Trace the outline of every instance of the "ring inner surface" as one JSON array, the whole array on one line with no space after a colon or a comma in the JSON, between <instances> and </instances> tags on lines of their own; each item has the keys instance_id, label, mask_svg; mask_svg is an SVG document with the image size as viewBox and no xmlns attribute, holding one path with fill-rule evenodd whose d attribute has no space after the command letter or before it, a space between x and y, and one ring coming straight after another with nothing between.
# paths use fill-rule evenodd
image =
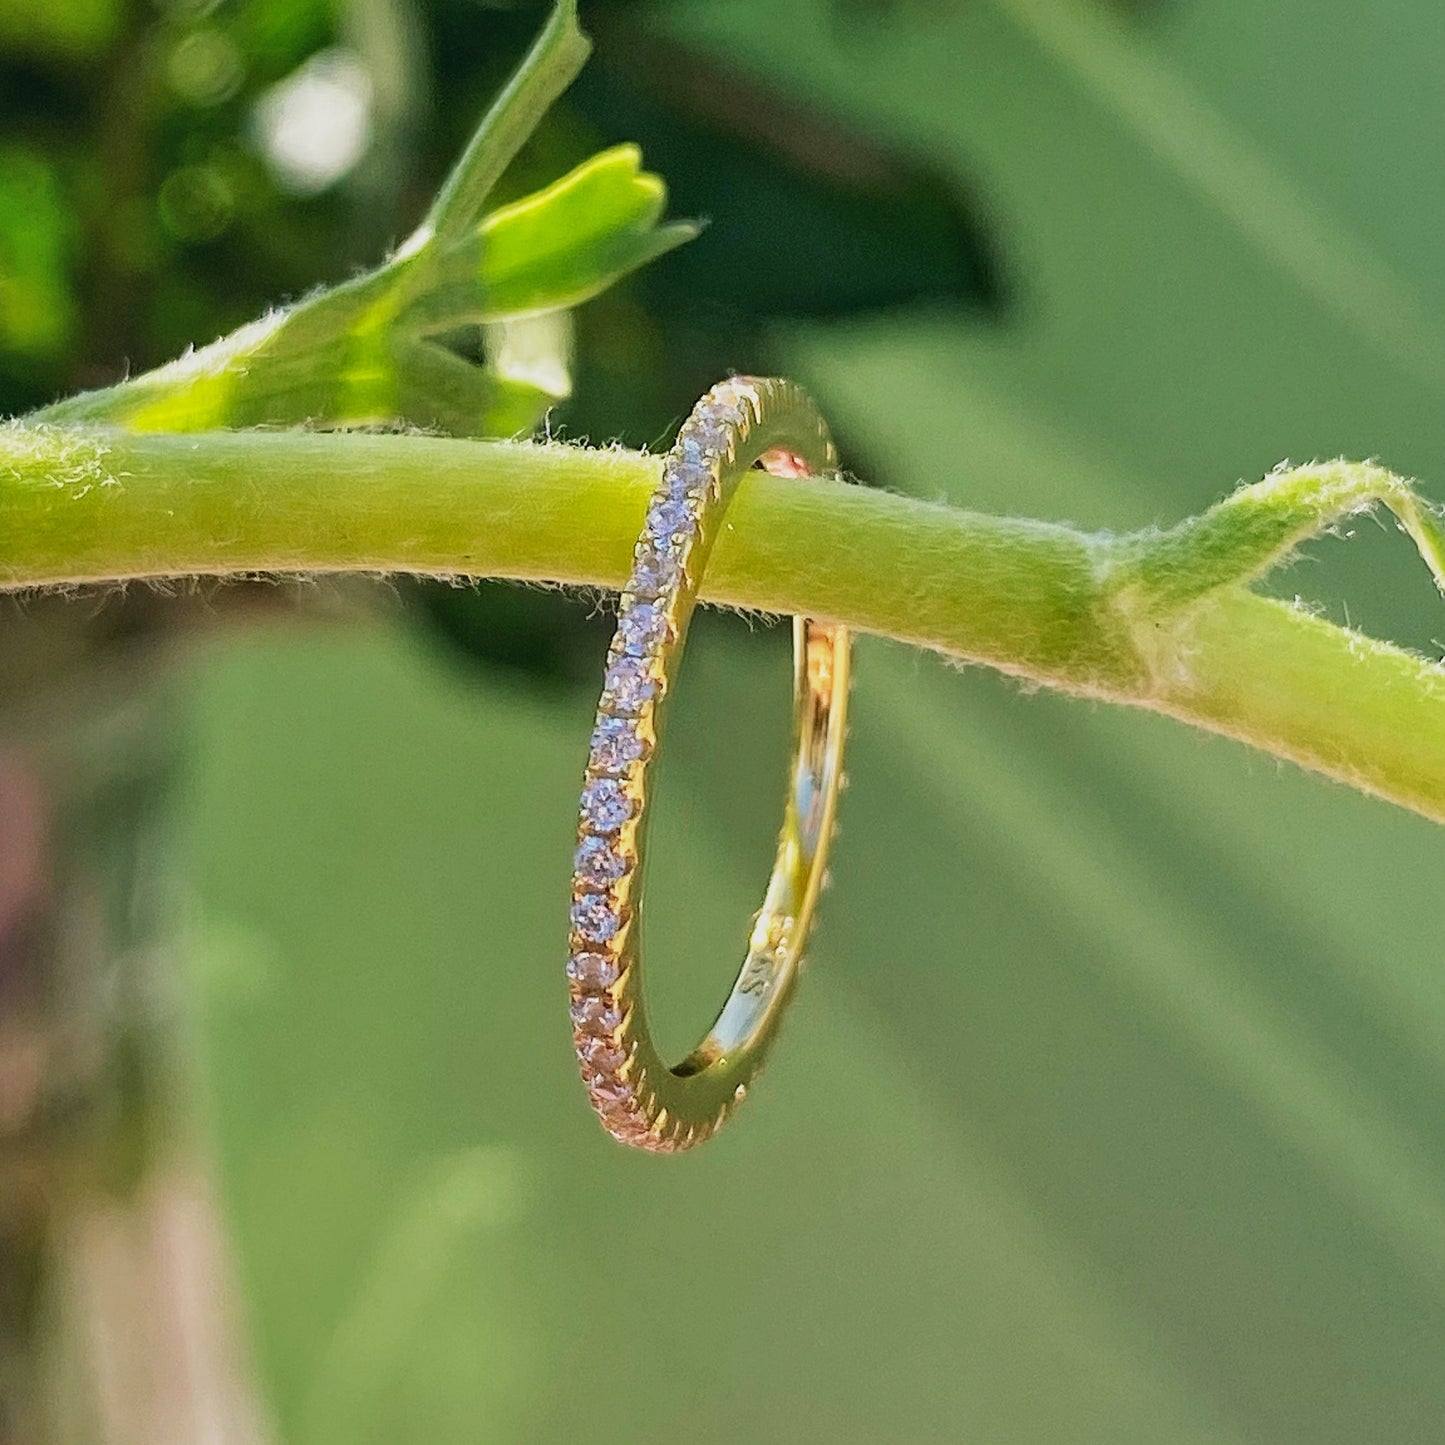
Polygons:
<instances>
[{"instance_id":1,"label":"ring inner surface","mask_svg":"<svg viewBox=\"0 0 1445 1445\"><path fill-rule=\"evenodd\" d=\"M689 1078L753 1050L787 1001L800 963L812 914L822 885L840 781L851 642L845 627L796 616L793 620L794 689L793 738L783 823L765 898L750 935L748 951L732 989L709 1033L683 1061L670 1070L678 1078Z\"/></svg>"}]
</instances>

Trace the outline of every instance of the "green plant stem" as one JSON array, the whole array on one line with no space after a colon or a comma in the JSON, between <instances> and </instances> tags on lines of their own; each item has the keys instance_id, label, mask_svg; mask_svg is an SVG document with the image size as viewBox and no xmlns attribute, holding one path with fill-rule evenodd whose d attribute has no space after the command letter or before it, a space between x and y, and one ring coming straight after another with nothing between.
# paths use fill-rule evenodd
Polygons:
<instances>
[{"instance_id":1,"label":"green plant stem","mask_svg":"<svg viewBox=\"0 0 1445 1445\"><path fill-rule=\"evenodd\" d=\"M822 615L1071 693L1145 707L1249 743L1445 822L1445 672L1430 662L1248 591L1242 586L1304 530L1302 496L1325 497L1313 515L1317 526L1405 486L1377 469L1336 464L1272 477L1171 532L1114 537L932 505L865 488L752 476L739 491L702 588L706 600L729 607ZM621 586L660 461L634 452L395 435L266 432L148 435L18 424L0 427L0 588L21 589L159 577L354 572L510 578L606 588ZM1232 565L1220 518L1244 521ZM1260 524L1277 496L1283 522Z\"/></svg>"}]
</instances>

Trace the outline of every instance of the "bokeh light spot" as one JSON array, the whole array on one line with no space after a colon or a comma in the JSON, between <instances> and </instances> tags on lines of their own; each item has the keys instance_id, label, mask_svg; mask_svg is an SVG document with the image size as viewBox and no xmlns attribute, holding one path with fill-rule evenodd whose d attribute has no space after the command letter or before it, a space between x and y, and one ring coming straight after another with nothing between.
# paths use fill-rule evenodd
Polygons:
<instances>
[{"instance_id":1,"label":"bokeh light spot","mask_svg":"<svg viewBox=\"0 0 1445 1445\"><path fill-rule=\"evenodd\" d=\"M328 188L348 173L364 155L372 139L373 84L368 70L356 54L338 47L319 52L291 75L268 90L256 103L255 118L260 148L279 185L297 195L314 195Z\"/></svg>"},{"instance_id":2,"label":"bokeh light spot","mask_svg":"<svg viewBox=\"0 0 1445 1445\"><path fill-rule=\"evenodd\" d=\"M190 242L209 241L220 235L230 223L234 212L234 198L230 187L219 171L207 164L179 167L167 177L161 188L158 203L160 218L166 229L179 240Z\"/></svg>"},{"instance_id":3,"label":"bokeh light spot","mask_svg":"<svg viewBox=\"0 0 1445 1445\"><path fill-rule=\"evenodd\" d=\"M193 32L180 39L171 51L167 68L168 79L174 91L184 99L196 105L214 105L229 99L239 88L244 77L244 66L239 51L233 42L218 30L208 27Z\"/></svg>"}]
</instances>

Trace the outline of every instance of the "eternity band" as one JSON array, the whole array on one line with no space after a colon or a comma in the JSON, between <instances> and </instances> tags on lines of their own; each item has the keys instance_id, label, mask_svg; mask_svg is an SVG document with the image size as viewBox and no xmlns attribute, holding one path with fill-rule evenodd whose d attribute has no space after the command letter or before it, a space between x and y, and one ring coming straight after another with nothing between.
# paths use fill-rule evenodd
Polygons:
<instances>
[{"instance_id":1,"label":"eternity band","mask_svg":"<svg viewBox=\"0 0 1445 1445\"><path fill-rule=\"evenodd\" d=\"M661 484L650 500L611 646L582 792L571 911L571 951L567 967L575 1048L591 1101L606 1129L621 1142L655 1152L679 1152L710 1137L742 1098L759 1068L793 990L823 877L841 777L850 663L850 637L840 625L794 617L794 738L783 822L773 869L740 972L710 1031L686 1058L671 1067L659 1056L648 1026L639 941L649 768L656 758L667 696L674 685L689 621L708 560L736 485L751 466L789 478L830 474L837 460L827 429L804 390L786 380L734 377L707 393L691 412L666 459Z\"/></svg>"}]
</instances>

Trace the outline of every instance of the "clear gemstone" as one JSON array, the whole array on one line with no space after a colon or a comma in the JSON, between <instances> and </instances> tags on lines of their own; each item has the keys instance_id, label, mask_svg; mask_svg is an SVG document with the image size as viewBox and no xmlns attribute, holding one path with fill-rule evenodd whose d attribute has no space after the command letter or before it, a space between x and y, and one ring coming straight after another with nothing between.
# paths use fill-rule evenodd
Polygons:
<instances>
[{"instance_id":1,"label":"clear gemstone","mask_svg":"<svg viewBox=\"0 0 1445 1445\"><path fill-rule=\"evenodd\" d=\"M637 595L644 597L657 597L669 591L676 583L680 575L679 559L674 553L648 544L639 548L634 563L629 589Z\"/></svg>"},{"instance_id":2,"label":"clear gemstone","mask_svg":"<svg viewBox=\"0 0 1445 1445\"><path fill-rule=\"evenodd\" d=\"M571 907L571 921L573 930L586 942L594 944L605 944L615 937L620 927L620 919L614 907L606 897L598 894L589 894L576 901Z\"/></svg>"},{"instance_id":3,"label":"clear gemstone","mask_svg":"<svg viewBox=\"0 0 1445 1445\"><path fill-rule=\"evenodd\" d=\"M653 603L639 602L630 607L619 620L618 635L626 651L635 655L641 655L655 648L665 641L668 629L668 622L664 610Z\"/></svg>"},{"instance_id":4,"label":"clear gemstone","mask_svg":"<svg viewBox=\"0 0 1445 1445\"><path fill-rule=\"evenodd\" d=\"M646 1136L644 1123L631 1111L630 1103L626 1106L620 1106L608 1109L600 1115L603 1126L612 1137L619 1142L640 1144Z\"/></svg>"},{"instance_id":5,"label":"clear gemstone","mask_svg":"<svg viewBox=\"0 0 1445 1445\"><path fill-rule=\"evenodd\" d=\"M601 990L611 987L620 975L620 964L602 954L588 951L576 953L567 962L567 975L571 981L584 989Z\"/></svg>"},{"instance_id":6,"label":"clear gemstone","mask_svg":"<svg viewBox=\"0 0 1445 1445\"><path fill-rule=\"evenodd\" d=\"M728 428L713 419L695 415L685 426L678 442L684 456L690 456L690 449L693 445L701 452L722 453L731 440Z\"/></svg>"},{"instance_id":7,"label":"clear gemstone","mask_svg":"<svg viewBox=\"0 0 1445 1445\"><path fill-rule=\"evenodd\" d=\"M676 547L684 544L696 529L696 519L692 510L683 499L670 498L653 504L647 516L646 524L649 534L665 545Z\"/></svg>"},{"instance_id":8,"label":"clear gemstone","mask_svg":"<svg viewBox=\"0 0 1445 1445\"><path fill-rule=\"evenodd\" d=\"M637 656L624 655L614 660L607 673L604 684L604 691L610 705L623 712L636 712L658 693L658 680L653 677L645 660Z\"/></svg>"},{"instance_id":9,"label":"clear gemstone","mask_svg":"<svg viewBox=\"0 0 1445 1445\"><path fill-rule=\"evenodd\" d=\"M618 1047L603 1038L591 1037L580 1042L577 1049L578 1056L586 1065L602 1074L615 1074L627 1060L628 1055L626 1050Z\"/></svg>"},{"instance_id":10,"label":"clear gemstone","mask_svg":"<svg viewBox=\"0 0 1445 1445\"><path fill-rule=\"evenodd\" d=\"M604 1127L616 1138L626 1140L634 1138L645 1131L646 1123L637 1106L637 1102L630 1089L622 1093L620 1087L622 1081L616 1081L609 1086L605 1094L594 1090L592 1102L598 1112Z\"/></svg>"},{"instance_id":11,"label":"clear gemstone","mask_svg":"<svg viewBox=\"0 0 1445 1445\"><path fill-rule=\"evenodd\" d=\"M745 415L741 401L736 394L727 388L719 388L714 391L711 399L702 403L696 408L695 415L731 427L736 427L742 423Z\"/></svg>"},{"instance_id":12,"label":"clear gemstone","mask_svg":"<svg viewBox=\"0 0 1445 1445\"><path fill-rule=\"evenodd\" d=\"M665 484L670 496L676 499L684 500L705 497L714 485L715 479L712 469L699 461L690 461L674 458L668 462L665 474Z\"/></svg>"},{"instance_id":13,"label":"clear gemstone","mask_svg":"<svg viewBox=\"0 0 1445 1445\"><path fill-rule=\"evenodd\" d=\"M623 772L633 763L642 758L645 748L632 720L624 718L603 717L598 720L591 739L590 767L600 771L614 773Z\"/></svg>"},{"instance_id":14,"label":"clear gemstone","mask_svg":"<svg viewBox=\"0 0 1445 1445\"><path fill-rule=\"evenodd\" d=\"M621 1012L604 998L596 997L584 997L574 1002L571 1007L571 1016L574 1027L583 1032L600 1035L611 1034L620 1026L622 1019Z\"/></svg>"},{"instance_id":15,"label":"clear gemstone","mask_svg":"<svg viewBox=\"0 0 1445 1445\"><path fill-rule=\"evenodd\" d=\"M588 1079L588 1085L595 1098L604 1104L621 1105L629 1104L633 1097L632 1088L628 1081L603 1075Z\"/></svg>"},{"instance_id":16,"label":"clear gemstone","mask_svg":"<svg viewBox=\"0 0 1445 1445\"><path fill-rule=\"evenodd\" d=\"M606 839L592 836L583 839L579 845L574 856L574 869L578 878L591 888L604 889L621 878L627 869L627 861L615 851Z\"/></svg>"},{"instance_id":17,"label":"clear gemstone","mask_svg":"<svg viewBox=\"0 0 1445 1445\"><path fill-rule=\"evenodd\" d=\"M632 814L633 802L616 779L602 778L591 781L583 791L581 801L582 816L588 827L599 833L614 833Z\"/></svg>"}]
</instances>

